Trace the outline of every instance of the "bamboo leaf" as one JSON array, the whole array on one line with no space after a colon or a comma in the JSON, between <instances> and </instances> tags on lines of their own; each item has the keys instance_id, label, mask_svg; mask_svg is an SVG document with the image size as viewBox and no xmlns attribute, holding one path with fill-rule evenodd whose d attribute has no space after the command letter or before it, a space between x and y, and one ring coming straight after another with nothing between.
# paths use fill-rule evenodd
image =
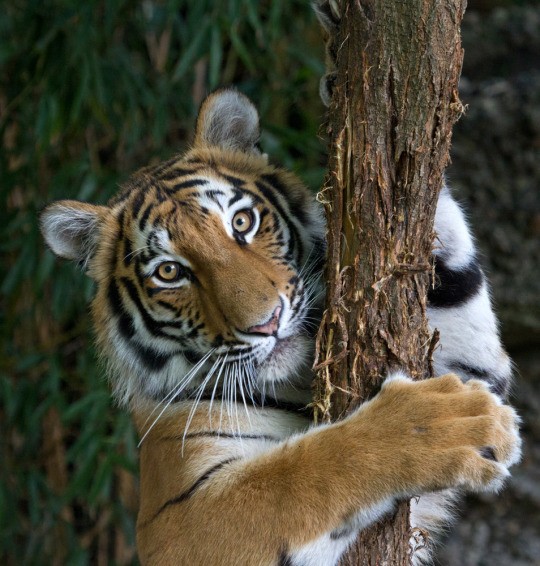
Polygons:
<instances>
[{"instance_id":1,"label":"bamboo leaf","mask_svg":"<svg viewBox=\"0 0 540 566\"><path fill-rule=\"evenodd\" d=\"M249 50L241 38L238 34L236 29L233 25L230 30L230 38L234 48L238 55L249 70L254 73L256 72L254 62Z\"/></svg>"},{"instance_id":2,"label":"bamboo leaf","mask_svg":"<svg viewBox=\"0 0 540 566\"><path fill-rule=\"evenodd\" d=\"M211 29L210 55L209 62L209 85L211 90L215 89L219 84L222 59L222 54L221 33L219 25L215 24Z\"/></svg>"},{"instance_id":3,"label":"bamboo leaf","mask_svg":"<svg viewBox=\"0 0 540 566\"><path fill-rule=\"evenodd\" d=\"M193 39L190 43L189 46L177 63L173 71L171 80L173 84L182 79L196 60L202 56L203 51L202 47L203 41L208 34L209 24L208 18L205 18L202 22Z\"/></svg>"}]
</instances>

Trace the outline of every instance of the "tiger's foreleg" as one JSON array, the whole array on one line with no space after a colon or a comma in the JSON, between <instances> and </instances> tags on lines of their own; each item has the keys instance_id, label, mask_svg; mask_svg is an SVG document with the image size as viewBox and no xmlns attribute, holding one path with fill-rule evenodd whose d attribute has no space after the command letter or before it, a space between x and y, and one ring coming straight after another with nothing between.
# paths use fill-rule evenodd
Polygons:
<instances>
[{"instance_id":1,"label":"tiger's foreleg","mask_svg":"<svg viewBox=\"0 0 540 566\"><path fill-rule=\"evenodd\" d=\"M391 509L397 498L408 497L422 492L461 486L471 490L497 489L508 474L507 467L517 459L519 450L514 411L502 404L479 382L462 383L456 376L450 375L423 382L412 382L404 378L390 380L383 387L380 394L343 421L295 435L271 448L253 450L244 456L224 450L219 461L207 462L204 470L191 485L165 501L156 501L154 508L142 509L138 524L138 545L142 563L199 565L277 564L286 557L297 555L327 539L329 543L353 517L358 528L363 528ZM178 468L195 465L196 454L182 461L178 445ZM151 473L142 460L142 474ZM322 561L309 563L330 564L324 556ZM142 492L142 499L149 500L149 494Z\"/></svg>"}]
</instances>

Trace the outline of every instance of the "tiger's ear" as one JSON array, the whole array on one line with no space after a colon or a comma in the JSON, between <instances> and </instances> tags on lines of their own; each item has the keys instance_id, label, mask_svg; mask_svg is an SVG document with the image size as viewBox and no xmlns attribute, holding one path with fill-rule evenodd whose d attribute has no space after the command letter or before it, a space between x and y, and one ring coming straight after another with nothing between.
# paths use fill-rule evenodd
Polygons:
<instances>
[{"instance_id":1,"label":"tiger's ear","mask_svg":"<svg viewBox=\"0 0 540 566\"><path fill-rule=\"evenodd\" d=\"M244 95L233 89L221 89L208 96L202 103L197 120L194 147L216 146L222 149L238 150L250 153L260 153L256 145L259 139L259 118L257 110L251 101Z\"/></svg>"},{"instance_id":2,"label":"tiger's ear","mask_svg":"<svg viewBox=\"0 0 540 566\"><path fill-rule=\"evenodd\" d=\"M109 210L106 206L93 205L73 200L61 200L48 205L40 215L40 227L47 244L57 256L76 261L81 265L85 266L92 255L98 243L99 227Z\"/></svg>"}]
</instances>

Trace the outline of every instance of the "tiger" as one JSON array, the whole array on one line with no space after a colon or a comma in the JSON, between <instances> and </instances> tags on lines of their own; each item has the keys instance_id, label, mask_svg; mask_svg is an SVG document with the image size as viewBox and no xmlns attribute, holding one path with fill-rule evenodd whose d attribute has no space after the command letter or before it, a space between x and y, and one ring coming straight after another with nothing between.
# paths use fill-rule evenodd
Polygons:
<instances>
[{"instance_id":1,"label":"tiger","mask_svg":"<svg viewBox=\"0 0 540 566\"><path fill-rule=\"evenodd\" d=\"M438 240L434 250L439 285L429 291L428 321L440 332L441 347L434 352L434 366L439 377L415 382L401 369L389 373L379 393L340 421L313 426L310 411L315 332L323 310L324 288L325 224L319 203L295 174L273 164L259 148L259 115L251 100L231 87L212 92L201 104L192 145L187 152L134 173L105 206L64 199L50 204L41 212L40 225L46 243L57 256L75 261L96 283L91 311L98 348L106 362L115 399L131 412L140 440L140 505L137 521L137 550L142 565L234 566L238 565L325 566L336 564L359 532L394 510L397 501L411 499L411 524L430 533L449 517L448 493L498 491L520 457L519 418L503 400L511 374L511 363L501 344L486 282L464 214L446 187L441 193L434 221Z\"/></svg>"}]
</instances>

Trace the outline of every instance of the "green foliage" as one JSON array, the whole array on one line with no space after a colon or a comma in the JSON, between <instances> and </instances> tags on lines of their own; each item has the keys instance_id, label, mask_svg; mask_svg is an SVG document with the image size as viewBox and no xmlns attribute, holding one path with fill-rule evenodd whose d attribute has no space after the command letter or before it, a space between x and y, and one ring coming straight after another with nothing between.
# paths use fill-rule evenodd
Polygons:
<instances>
[{"instance_id":1,"label":"green foliage","mask_svg":"<svg viewBox=\"0 0 540 566\"><path fill-rule=\"evenodd\" d=\"M322 73L322 45L307 1L205 0L146 0L136 3L125 0L20 0L4 2L0 24L0 161L2 201L2 337L4 346L0 368L1 483L0 488L0 559L3 564L101 564L133 562L136 459L136 439L127 414L112 406L104 374L93 349L87 304L92 294L91 282L72 265L58 261L44 247L37 224L39 210L51 200L65 197L104 203L131 171L185 149L201 97L218 86L233 84L254 99L262 114L262 146L275 160L298 171L314 189L321 183L324 159L318 132L322 109L317 100L318 79Z\"/></svg>"}]
</instances>

